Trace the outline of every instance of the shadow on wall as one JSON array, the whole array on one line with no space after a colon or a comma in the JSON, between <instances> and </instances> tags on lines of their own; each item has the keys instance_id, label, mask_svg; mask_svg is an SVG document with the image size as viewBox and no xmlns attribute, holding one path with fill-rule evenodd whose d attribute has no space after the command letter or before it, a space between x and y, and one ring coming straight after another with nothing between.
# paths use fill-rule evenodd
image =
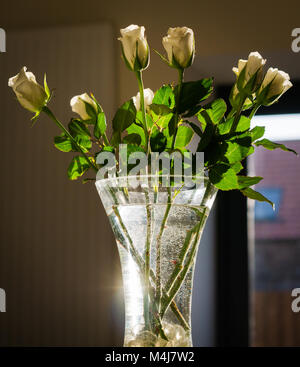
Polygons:
<instances>
[{"instance_id":1,"label":"shadow on wall","mask_svg":"<svg viewBox=\"0 0 300 367\"><path fill-rule=\"evenodd\" d=\"M68 181L67 170L72 155L57 151L53 145L53 137L60 133L55 125L43 116L33 128L29 128L31 115L18 104L12 92L7 86L8 78L18 73L24 64L35 74L40 83L46 71L49 86L54 89L54 96L50 105L60 119L66 124L71 116L70 99L74 95L92 91L102 103L108 114L112 113L115 103L114 37L112 27L107 23L83 27L43 29L8 33L9 51L0 55L0 91L2 158L0 242L0 284L7 292L7 313L1 314L0 345L36 346L113 345L121 340L119 336L115 337L111 328L111 305L114 282L113 267L116 251L110 227L94 185ZM87 60L85 55L89 55L88 68L84 67ZM91 48L90 44L98 43L98 47ZM100 52L105 48L105 54Z\"/></svg>"}]
</instances>

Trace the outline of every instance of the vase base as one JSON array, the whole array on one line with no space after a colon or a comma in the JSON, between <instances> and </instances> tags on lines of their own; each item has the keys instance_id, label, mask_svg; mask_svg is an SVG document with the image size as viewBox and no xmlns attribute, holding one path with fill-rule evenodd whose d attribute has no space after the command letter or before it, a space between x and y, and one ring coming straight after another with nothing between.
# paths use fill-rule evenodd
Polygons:
<instances>
[{"instance_id":1,"label":"vase base","mask_svg":"<svg viewBox=\"0 0 300 367\"><path fill-rule=\"evenodd\" d=\"M124 347L192 347L191 339L189 331L185 331L183 327L172 323L168 323L164 322L163 327L164 332L168 340L165 340L159 336L157 336L153 333L149 331L141 331L133 336L129 336L125 338Z\"/></svg>"}]
</instances>

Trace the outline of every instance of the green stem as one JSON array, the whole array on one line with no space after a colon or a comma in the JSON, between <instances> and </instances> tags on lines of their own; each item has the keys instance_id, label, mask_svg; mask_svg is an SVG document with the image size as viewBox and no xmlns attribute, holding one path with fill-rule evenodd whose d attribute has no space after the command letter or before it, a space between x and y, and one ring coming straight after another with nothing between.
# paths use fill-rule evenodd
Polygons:
<instances>
[{"instance_id":1,"label":"green stem","mask_svg":"<svg viewBox=\"0 0 300 367\"><path fill-rule=\"evenodd\" d=\"M151 209L149 199L149 194L146 189L145 193L146 203L147 225L146 235L145 254L144 253L145 261L144 277L145 281L144 302L144 311L145 325L148 330L150 330L149 306L150 286L150 261L151 239Z\"/></svg>"},{"instance_id":2,"label":"green stem","mask_svg":"<svg viewBox=\"0 0 300 367\"><path fill-rule=\"evenodd\" d=\"M55 116L50 109L46 106L44 106L42 110L44 112L52 119L55 123L71 140L78 150L83 156L91 168L98 172L98 170L97 166L93 164L80 146L69 132L64 126Z\"/></svg>"},{"instance_id":3,"label":"green stem","mask_svg":"<svg viewBox=\"0 0 300 367\"><path fill-rule=\"evenodd\" d=\"M145 107L144 94L144 88L142 76L142 72L141 71L137 71L136 74L138 82L139 89L140 95L140 107L142 114L143 125L145 137L146 145L146 152L148 155L149 151L149 137L147 124Z\"/></svg>"},{"instance_id":4,"label":"green stem","mask_svg":"<svg viewBox=\"0 0 300 367\"><path fill-rule=\"evenodd\" d=\"M235 114L233 123L230 130L230 134L234 132L236 132L235 131L237 127L242 110L244 103L247 97L247 96L242 95L244 96L241 96L241 101L237 109L236 110L236 114Z\"/></svg>"},{"instance_id":5,"label":"green stem","mask_svg":"<svg viewBox=\"0 0 300 367\"><path fill-rule=\"evenodd\" d=\"M252 110L248 118L251 120L254 116L261 105L255 105Z\"/></svg>"},{"instance_id":6,"label":"green stem","mask_svg":"<svg viewBox=\"0 0 300 367\"><path fill-rule=\"evenodd\" d=\"M156 242L156 301L158 305L158 309L160 312L161 300L161 291L162 293L161 284L161 241L162 237L166 224L170 210L172 205L171 200L171 191L169 187L168 190L168 201L164 217L161 224L160 231L157 237Z\"/></svg>"},{"instance_id":7,"label":"green stem","mask_svg":"<svg viewBox=\"0 0 300 367\"><path fill-rule=\"evenodd\" d=\"M194 208L197 212L201 219L191 230L187 235L185 242L179 256L179 260L174 270L166 284L164 291L164 295L162 300L162 304L160 312L161 319L162 319L170 304L175 303L174 299L184 280L188 271L193 263L197 248L201 232L202 232L207 216L207 199L210 197L212 184L208 181L200 206L202 207L202 211Z\"/></svg>"},{"instance_id":8,"label":"green stem","mask_svg":"<svg viewBox=\"0 0 300 367\"><path fill-rule=\"evenodd\" d=\"M163 303L160 315L162 319L164 315L170 304L174 299L184 280L188 271L193 263L195 256L198 243L200 230L200 226L198 224L195 234L194 241L192 245L191 251L187 261L179 275L178 275L176 280L173 284L168 293L168 296Z\"/></svg>"},{"instance_id":9,"label":"green stem","mask_svg":"<svg viewBox=\"0 0 300 367\"><path fill-rule=\"evenodd\" d=\"M166 284L166 289L171 289L177 278L181 272L183 268L183 264L186 258L188 251L193 240L195 236L195 231L196 227L189 231L188 232L186 238L179 255L178 260L177 260L173 271L167 283Z\"/></svg>"},{"instance_id":10,"label":"green stem","mask_svg":"<svg viewBox=\"0 0 300 367\"><path fill-rule=\"evenodd\" d=\"M186 276L188 271L192 265L194 261L195 256L200 235L202 229L205 222L206 216L206 209L204 209L200 222L193 228L192 233L194 236L189 239L186 243L187 247L183 260L180 264L179 271L174 272L171 276L171 280L168 282L172 286L168 289L166 289L167 297L164 298L162 305L160 315L162 319L169 306L174 299L184 280ZM190 247L190 252L185 264L183 264L184 260L185 260L186 254Z\"/></svg>"},{"instance_id":11,"label":"green stem","mask_svg":"<svg viewBox=\"0 0 300 367\"><path fill-rule=\"evenodd\" d=\"M227 120L231 118L231 116L232 118L235 113L235 109L233 107L230 112L229 112L227 116Z\"/></svg>"},{"instance_id":12,"label":"green stem","mask_svg":"<svg viewBox=\"0 0 300 367\"><path fill-rule=\"evenodd\" d=\"M178 91L176 105L175 124L175 129L173 137L171 149L173 150L175 145L178 128L179 116L179 106L181 98L182 88L183 81L184 75L184 69L178 69L179 78L178 87Z\"/></svg>"},{"instance_id":13,"label":"green stem","mask_svg":"<svg viewBox=\"0 0 300 367\"><path fill-rule=\"evenodd\" d=\"M102 136L104 141L104 142L106 146L110 146L110 145L109 141L105 132L104 133Z\"/></svg>"},{"instance_id":14,"label":"green stem","mask_svg":"<svg viewBox=\"0 0 300 367\"><path fill-rule=\"evenodd\" d=\"M113 209L114 213L118 219L123 232L129 243L129 249L125 249L129 251L135 260L140 269L142 276L144 275L145 264L144 261L139 253L135 248L132 240L128 232L126 227L123 222L119 212L116 206L114 206ZM188 324L179 310L175 302L176 301L172 301L170 306L174 314L178 320L185 330L189 330L190 329ZM150 276L154 284L156 280L155 275L152 269L150 267ZM157 322L160 323L160 328L159 332L162 337L163 337L162 325L161 324L159 319ZM162 287L162 297L166 297L166 293L164 287ZM116 198L114 194L113 197L116 201Z\"/></svg>"}]
</instances>

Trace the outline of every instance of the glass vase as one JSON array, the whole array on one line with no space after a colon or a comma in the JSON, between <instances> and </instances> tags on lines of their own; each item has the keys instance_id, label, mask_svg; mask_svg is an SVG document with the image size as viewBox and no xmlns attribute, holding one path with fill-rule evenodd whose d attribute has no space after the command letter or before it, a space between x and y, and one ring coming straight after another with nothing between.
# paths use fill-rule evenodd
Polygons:
<instances>
[{"instance_id":1,"label":"glass vase","mask_svg":"<svg viewBox=\"0 0 300 367\"><path fill-rule=\"evenodd\" d=\"M186 184L176 185L168 176L169 183L165 185L150 176L128 176L104 179L96 181L96 186L112 227L116 240L120 257L123 280L125 303L125 328L124 347L192 347L191 328L191 303L194 267L199 243L205 224L216 195L217 190L210 182L208 178L203 177L197 185Z\"/></svg>"}]
</instances>

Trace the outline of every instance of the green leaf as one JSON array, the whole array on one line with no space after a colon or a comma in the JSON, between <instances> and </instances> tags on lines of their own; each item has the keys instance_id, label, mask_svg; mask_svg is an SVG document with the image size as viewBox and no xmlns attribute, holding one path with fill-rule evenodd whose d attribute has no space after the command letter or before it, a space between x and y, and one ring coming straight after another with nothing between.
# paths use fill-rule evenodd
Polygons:
<instances>
[{"instance_id":1,"label":"green leaf","mask_svg":"<svg viewBox=\"0 0 300 367\"><path fill-rule=\"evenodd\" d=\"M105 151L114 153L115 150L114 147L110 146L103 146L102 151Z\"/></svg>"},{"instance_id":2,"label":"green leaf","mask_svg":"<svg viewBox=\"0 0 300 367\"><path fill-rule=\"evenodd\" d=\"M157 129L153 132L152 133L150 139L150 143L151 151L154 152L159 152L159 153L165 150L167 143L167 137L161 132Z\"/></svg>"},{"instance_id":3,"label":"green leaf","mask_svg":"<svg viewBox=\"0 0 300 367\"><path fill-rule=\"evenodd\" d=\"M199 152L204 151L206 148L210 143L215 133L215 127L212 122L208 114L204 110L203 115L205 119L205 129L201 139L198 145L197 150Z\"/></svg>"},{"instance_id":4,"label":"green leaf","mask_svg":"<svg viewBox=\"0 0 300 367\"><path fill-rule=\"evenodd\" d=\"M100 113L99 113L97 117L97 121L94 127L94 135L98 140L103 135L106 130L106 118L104 113L102 112Z\"/></svg>"},{"instance_id":5,"label":"green leaf","mask_svg":"<svg viewBox=\"0 0 300 367\"><path fill-rule=\"evenodd\" d=\"M141 143L141 137L140 135L135 133L132 133L124 137L123 141L121 142L127 144L131 144L140 145Z\"/></svg>"},{"instance_id":6,"label":"green leaf","mask_svg":"<svg viewBox=\"0 0 300 367\"><path fill-rule=\"evenodd\" d=\"M251 143L250 142L250 146L242 139L236 139L236 140L232 142L230 141L226 142L226 151L224 154L225 157L229 163L234 163L242 160L248 156L248 155L253 153L254 149L251 145Z\"/></svg>"},{"instance_id":7,"label":"green leaf","mask_svg":"<svg viewBox=\"0 0 300 367\"><path fill-rule=\"evenodd\" d=\"M95 108L89 103L88 103L82 99L81 98L82 102L84 102L87 115L88 115L94 123L97 118L97 112Z\"/></svg>"},{"instance_id":8,"label":"green leaf","mask_svg":"<svg viewBox=\"0 0 300 367\"><path fill-rule=\"evenodd\" d=\"M33 117L31 119L32 123L31 126L32 128L35 124L42 111L41 109L41 111L37 111Z\"/></svg>"},{"instance_id":9,"label":"green leaf","mask_svg":"<svg viewBox=\"0 0 300 367\"><path fill-rule=\"evenodd\" d=\"M176 148L178 149L185 148L190 142L191 141L194 134L193 130L188 126L182 125L181 124L178 128L176 137L175 146L175 150Z\"/></svg>"},{"instance_id":10,"label":"green leaf","mask_svg":"<svg viewBox=\"0 0 300 367\"><path fill-rule=\"evenodd\" d=\"M68 171L68 176L70 180L75 180L79 177L83 175L89 168L90 167L85 158L81 156L74 156L69 166Z\"/></svg>"},{"instance_id":11,"label":"green leaf","mask_svg":"<svg viewBox=\"0 0 300 367\"><path fill-rule=\"evenodd\" d=\"M167 115L173 112L172 111L168 106L167 106L163 104L158 104L152 103L150 106L151 111L153 111L156 115L161 116Z\"/></svg>"},{"instance_id":12,"label":"green leaf","mask_svg":"<svg viewBox=\"0 0 300 367\"><path fill-rule=\"evenodd\" d=\"M173 109L175 105L175 98L173 90L171 86L169 85L163 85L161 88L156 91L152 102L154 104L163 105L167 106L171 109Z\"/></svg>"},{"instance_id":13,"label":"green leaf","mask_svg":"<svg viewBox=\"0 0 300 367\"><path fill-rule=\"evenodd\" d=\"M242 166L241 162L237 162L233 164L232 163L231 168L236 172L234 173L239 173L243 168L243 164Z\"/></svg>"},{"instance_id":14,"label":"green leaf","mask_svg":"<svg viewBox=\"0 0 300 367\"><path fill-rule=\"evenodd\" d=\"M70 132L73 137L75 137L78 135L86 136L90 137L90 133L88 129L85 125L81 120L73 119L72 119L68 126Z\"/></svg>"},{"instance_id":15,"label":"green leaf","mask_svg":"<svg viewBox=\"0 0 300 367\"><path fill-rule=\"evenodd\" d=\"M98 111L98 114L102 112L103 112L103 110L101 106L98 102L93 94L92 93L90 94L95 103L96 103ZM86 120L85 121L86 123Z\"/></svg>"},{"instance_id":16,"label":"green leaf","mask_svg":"<svg viewBox=\"0 0 300 367\"><path fill-rule=\"evenodd\" d=\"M122 132L127 128L135 121L136 113L136 109L135 107L132 99L130 99L130 100L124 103L117 111L113 119L112 123L113 127L113 131L121 133Z\"/></svg>"},{"instance_id":17,"label":"green leaf","mask_svg":"<svg viewBox=\"0 0 300 367\"><path fill-rule=\"evenodd\" d=\"M225 191L239 188L239 186L236 173L235 172L230 166L223 164L218 164L214 166L209 170L209 177L212 183L218 188Z\"/></svg>"},{"instance_id":18,"label":"green leaf","mask_svg":"<svg viewBox=\"0 0 300 367\"><path fill-rule=\"evenodd\" d=\"M74 142L64 133L63 132L60 136L56 136L54 139L54 144L57 149L64 152L68 152L73 151L73 152L80 151ZM92 147L92 143L89 137L87 136L82 135L78 135L73 138L76 142L85 153L89 151Z\"/></svg>"},{"instance_id":19,"label":"green leaf","mask_svg":"<svg viewBox=\"0 0 300 367\"><path fill-rule=\"evenodd\" d=\"M231 118L225 122L218 125L218 131L220 135L224 135L229 134L229 133L234 121L234 117ZM250 119L245 116L242 115L240 118L237 126L235 132L243 132L249 129L250 127Z\"/></svg>"},{"instance_id":20,"label":"green leaf","mask_svg":"<svg viewBox=\"0 0 300 367\"><path fill-rule=\"evenodd\" d=\"M208 98L212 92L213 88L212 86L213 80L212 78L206 78L198 81L186 82L182 84L181 96L180 103L178 107L178 111L180 114L185 113L185 116L188 117L195 115L201 107L200 102ZM178 93L178 84L174 89L175 97Z\"/></svg>"},{"instance_id":21,"label":"green leaf","mask_svg":"<svg viewBox=\"0 0 300 367\"><path fill-rule=\"evenodd\" d=\"M189 124L196 134L200 137L202 137L203 134L199 126L198 126L193 122L187 121L189 120L184 120L184 123Z\"/></svg>"},{"instance_id":22,"label":"green leaf","mask_svg":"<svg viewBox=\"0 0 300 367\"><path fill-rule=\"evenodd\" d=\"M263 126L255 126L254 128L249 131L251 135L252 139L253 142L258 139L259 139L264 135L265 131L265 127Z\"/></svg>"},{"instance_id":23,"label":"green leaf","mask_svg":"<svg viewBox=\"0 0 300 367\"><path fill-rule=\"evenodd\" d=\"M140 145L145 146L145 136L144 129L136 124L137 123L134 123L130 125L126 130L128 134L138 134L140 136L141 140L141 141Z\"/></svg>"},{"instance_id":24,"label":"green leaf","mask_svg":"<svg viewBox=\"0 0 300 367\"><path fill-rule=\"evenodd\" d=\"M267 149L269 150L273 150L278 148L285 151L289 151L294 153L294 154L298 155L298 153L292 149L288 148L283 144L279 144L271 141L267 139L261 139L263 140L256 141L254 144L257 146L262 146Z\"/></svg>"},{"instance_id":25,"label":"green leaf","mask_svg":"<svg viewBox=\"0 0 300 367\"><path fill-rule=\"evenodd\" d=\"M210 103L204 106L204 108L209 115L211 119L214 124L219 124L223 117L227 109L227 106L224 100L220 98L221 99L217 99Z\"/></svg>"},{"instance_id":26,"label":"green leaf","mask_svg":"<svg viewBox=\"0 0 300 367\"><path fill-rule=\"evenodd\" d=\"M169 121L168 125L169 135L172 136L174 135L176 128L176 116L174 115L172 115L171 119Z\"/></svg>"},{"instance_id":27,"label":"green leaf","mask_svg":"<svg viewBox=\"0 0 300 367\"><path fill-rule=\"evenodd\" d=\"M262 177L258 177L242 176L236 176L238 177L238 181L240 189L243 189L256 184L260 182L262 179Z\"/></svg>"},{"instance_id":28,"label":"green leaf","mask_svg":"<svg viewBox=\"0 0 300 367\"><path fill-rule=\"evenodd\" d=\"M115 132L113 132L113 134L111 138L110 142L113 147L118 147L118 146L121 142L121 133L117 131Z\"/></svg>"},{"instance_id":29,"label":"green leaf","mask_svg":"<svg viewBox=\"0 0 300 367\"><path fill-rule=\"evenodd\" d=\"M46 78L46 72L44 75L44 89L46 94L48 98L49 99L51 95L51 93L48 86Z\"/></svg>"},{"instance_id":30,"label":"green leaf","mask_svg":"<svg viewBox=\"0 0 300 367\"><path fill-rule=\"evenodd\" d=\"M92 141L91 143L90 137L82 135L78 135L74 138L76 142L79 145L85 153L89 151L90 150L92 146ZM78 151L77 147L73 144L75 147L74 151Z\"/></svg>"},{"instance_id":31,"label":"green leaf","mask_svg":"<svg viewBox=\"0 0 300 367\"><path fill-rule=\"evenodd\" d=\"M244 195L251 199L257 200L262 202L266 202L270 204L272 207L274 211L275 209L275 204L268 199L260 193L250 188L248 188L240 190L242 193Z\"/></svg>"},{"instance_id":32,"label":"green leaf","mask_svg":"<svg viewBox=\"0 0 300 367\"><path fill-rule=\"evenodd\" d=\"M73 143L70 138L63 133L59 136L54 137L54 144L57 149L63 152L67 152L74 151L78 150L74 147Z\"/></svg>"}]
</instances>

